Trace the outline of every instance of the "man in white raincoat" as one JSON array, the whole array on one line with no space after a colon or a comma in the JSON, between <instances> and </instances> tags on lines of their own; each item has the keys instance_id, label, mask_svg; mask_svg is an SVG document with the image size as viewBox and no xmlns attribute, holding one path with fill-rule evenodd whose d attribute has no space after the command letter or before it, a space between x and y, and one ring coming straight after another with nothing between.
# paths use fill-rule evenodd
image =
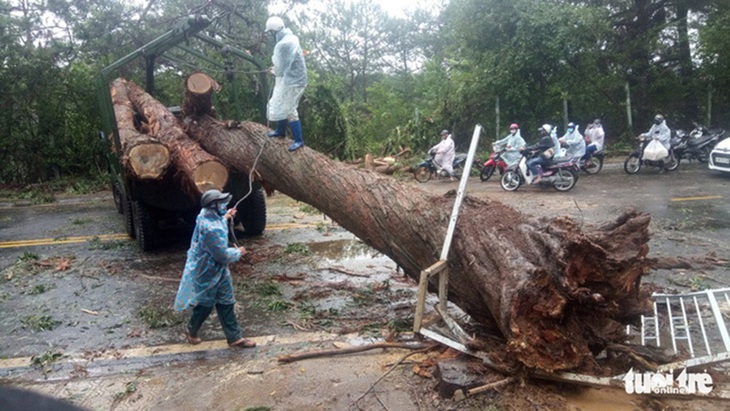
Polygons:
<instances>
[{"instance_id":1,"label":"man in white raincoat","mask_svg":"<svg viewBox=\"0 0 730 411\"><path fill-rule=\"evenodd\" d=\"M654 119L653 124L649 131L642 135L657 139L669 152L670 148L671 131L667 125L664 116L660 114L657 114Z\"/></svg>"},{"instance_id":2,"label":"man in white raincoat","mask_svg":"<svg viewBox=\"0 0 730 411\"><path fill-rule=\"evenodd\" d=\"M455 155L455 145L450 133L446 130L441 131L441 142L431 148L428 153L435 153L434 162L438 168L442 168L447 172L453 182L453 162Z\"/></svg>"},{"instance_id":3,"label":"man in white raincoat","mask_svg":"<svg viewBox=\"0 0 730 411\"><path fill-rule=\"evenodd\" d=\"M271 16L266 23L266 31L275 34L276 44L274 48L272 59L273 65L272 71L275 76L275 84L273 92L268 104L268 121L277 121L277 128L268 134L269 137L282 137L286 136L287 124L291 129L294 143L289 146L288 151L295 151L304 145L301 124L297 112L298 105L308 82L307 71L303 53L297 36L293 34L291 30L285 27L283 20L277 16Z\"/></svg>"},{"instance_id":4,"label":"man in white raincoat","mask_svg":"<svg viewBox=\"0 0 730 411\"><path fill-rule=\"evenodd\" d=\"M585 142L584 138L580 133L577 126L572 122L567 125L566 133L560 140L561 143L567 144L567 149L564 157L570 159L573 158L579 158L585 156Z\"/></svg>"},{"instance_id":5,"label":"man in white raincoat","mask_svg":"<svg viewBox=\"0 0 730 411\"><path fill-rule=\"evenodd\" d=\"M228 227L226 220L234 218L236 209L227 210L227 206L233 196L227 193L222 193L218 190L208 190L201 196L201 210L198 216L181 281L174 305L175 309L179 311L192 307L193 311L187 327L187 338L190 344L198 344L202 341L198 335L200 328L211 313L214 305L229 346L245 348L256 346L255 342L242 337L241 332L234 310L235 301L232 278L228 265L239 260L246 252L245 247L228 247Z\"/></svg>"},{"instance_id":6,"label":"man in white raincoat","mask_svg":"<svg viewBox=\"0 0 730 411\"><path fill-rule=\"evenodd\" d=\"M521 134L518 124L514 123L510 125L510 131L508 135L494 143L495 150L505 149L501 157L508 167L518 162L522 155L520 151L526 144Z\"/></svg>"}]
</instances>

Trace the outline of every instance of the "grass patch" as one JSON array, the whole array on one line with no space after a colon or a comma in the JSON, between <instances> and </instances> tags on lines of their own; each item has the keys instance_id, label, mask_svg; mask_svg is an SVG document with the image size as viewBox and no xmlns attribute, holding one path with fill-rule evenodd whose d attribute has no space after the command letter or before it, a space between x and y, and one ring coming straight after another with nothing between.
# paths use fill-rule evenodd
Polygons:
<instances>
[{"instance_id":1,"label":"grass patch","mask_svg":"<svg viewBox=\"0 0 730 411\"><path fill-rule=\"evenodd\" d=\"M138 315L145 324L151 329L158 329L176 326L184 323L185 317L183 313L174 310L170 308L161 307L160 305L150 301L146 306L142 307L138 313Z\"/></svg>"},{"instance_id":2,"label":"grass patch","mask_svg":"<svg viewBox=\"0 0 730 411\"><path fill-rule=\"evenodd\" d=\"M37 295L42 294L56 287L52 285L39 284L34 286L25 294L32 295Z\"/></svg>"},{"instance_id":3,"label":"grass patch","mask_svg":"<svg viewBox=\"0 0 730 411\"><path fill-rule=\"evenodd\" d=\"M306 256L312 254L309 248L306 244L302 243L292 243L287 245L283 252L286 254L298 254Z\"/></svg>"},{"instance_id":4,"label":"grass patch","mask_svg":"<svg viewBox=\"0 0 730 411\"><path fill-rule=\"evenodd\" d=\"M31 366L43 368L65 357L64 353L56 352L51 348L43 354L31 357Z\"/></svg>"},{"instance_id":5,"label":"grass patch","mask_svg":"<svg viewBox=\"0 0 730 411\"><path fill-rule=\"evenodd\" d=\"M71 224L76 225L83 225L87 224L95 222L94 221L94 219L90 218L76 218L71 221Z\"/></svg>"},{"instance_id":6,"label":"grass patch","mask_svg":"<svg viewBox=\"0 0 730 411\"><path fill-rule=\"evenodd\" d=\"M308 204L303 204L299 206L299 211L304 213L313 215L322 214L321 211L314 207Z\"/></svg>"},{"instance_id":7,"label":"grass patch","mask_svg":"<svg viewBox=\"0 0 730 411\"><path fill-rule=\"evenodd\" d=\"M46 315L41 316L37 315L29 315L20 320L21 323L25 329L30 329L33 331L48 331L53 330L56 326L60 324L61 322L54 319L50 316Z\"/></svg>"},{"instance_id":8,"label":"grass patch","mask_svg":"<svg viewBox=\"0 0 730 411\"><path fill-rule=\"evenodd\" d=\"M134 244L129 241L124 240L102 241L97 235L88 240L88 250L115 250L124 249L129 247Z\"/></svg>"}]
</instances>

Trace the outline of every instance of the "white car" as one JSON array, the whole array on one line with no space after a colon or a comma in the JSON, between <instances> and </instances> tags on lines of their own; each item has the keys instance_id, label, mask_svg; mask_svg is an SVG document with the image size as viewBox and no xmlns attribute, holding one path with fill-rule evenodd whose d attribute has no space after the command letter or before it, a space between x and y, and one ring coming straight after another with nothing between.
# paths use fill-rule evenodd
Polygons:
<instances>
[{"instance_id":1,"label":"white car","mask_svg":"<svg viewBox=\"0 0 730 411\"><path fill-rule=\"evenodd\" d=\"M719 171L730 172L730 138L725 138L716 145L712 151L709 158L708 165L709 169Z\"/></svg>"}]
</instances>

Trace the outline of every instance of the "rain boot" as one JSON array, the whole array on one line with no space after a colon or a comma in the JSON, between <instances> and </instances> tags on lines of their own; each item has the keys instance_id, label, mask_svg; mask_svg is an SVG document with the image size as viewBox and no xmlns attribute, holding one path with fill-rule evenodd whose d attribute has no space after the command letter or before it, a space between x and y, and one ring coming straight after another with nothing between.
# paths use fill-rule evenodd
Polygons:
<instances>
[{"instance_id":1,"label":"rain boot","mask_svg":"<svg viewBox=\"0 0 730 411\"><path fill-rule=\"evenodd\" d=\"M288 120L284 119L286 120L279 120L277 123L277 129L268 133L267 134L268 137L285 137L286 133L286 129L288 124Z\"/></svg>"},{"instance_id":2,"label":"rain boot","mask_svg":"<svg viewBox=\"0 0 730 411\"><path fill-rule=\"evenodd\" d=\"M304 144L303 140L301 122L297 120L290 123L290 125L292 132L292 136L294 140L294 143L288 147L288 151L294 151L305 145Z\"/></svg>"}]
</instances>

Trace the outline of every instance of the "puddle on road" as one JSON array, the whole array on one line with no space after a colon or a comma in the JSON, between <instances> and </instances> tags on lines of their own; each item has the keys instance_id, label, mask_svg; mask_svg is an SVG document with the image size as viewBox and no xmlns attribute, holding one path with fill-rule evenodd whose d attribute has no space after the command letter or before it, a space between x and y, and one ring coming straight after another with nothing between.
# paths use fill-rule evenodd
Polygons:
<instances>
[{"instance_id":1,"label":"puddle on road","mask_svg":"<svg viewBox=\"0 0 730 411\"><path fill-rule=\"evenodd\" d=\"M343 240L339 240L311 243L308 246L310 251L323 259L323 262L330 263L347 264L365 259L371 260L378 256L383 257L382 254L375 250L358 239L347 239Z\"/></svg>"}]
</instances>

